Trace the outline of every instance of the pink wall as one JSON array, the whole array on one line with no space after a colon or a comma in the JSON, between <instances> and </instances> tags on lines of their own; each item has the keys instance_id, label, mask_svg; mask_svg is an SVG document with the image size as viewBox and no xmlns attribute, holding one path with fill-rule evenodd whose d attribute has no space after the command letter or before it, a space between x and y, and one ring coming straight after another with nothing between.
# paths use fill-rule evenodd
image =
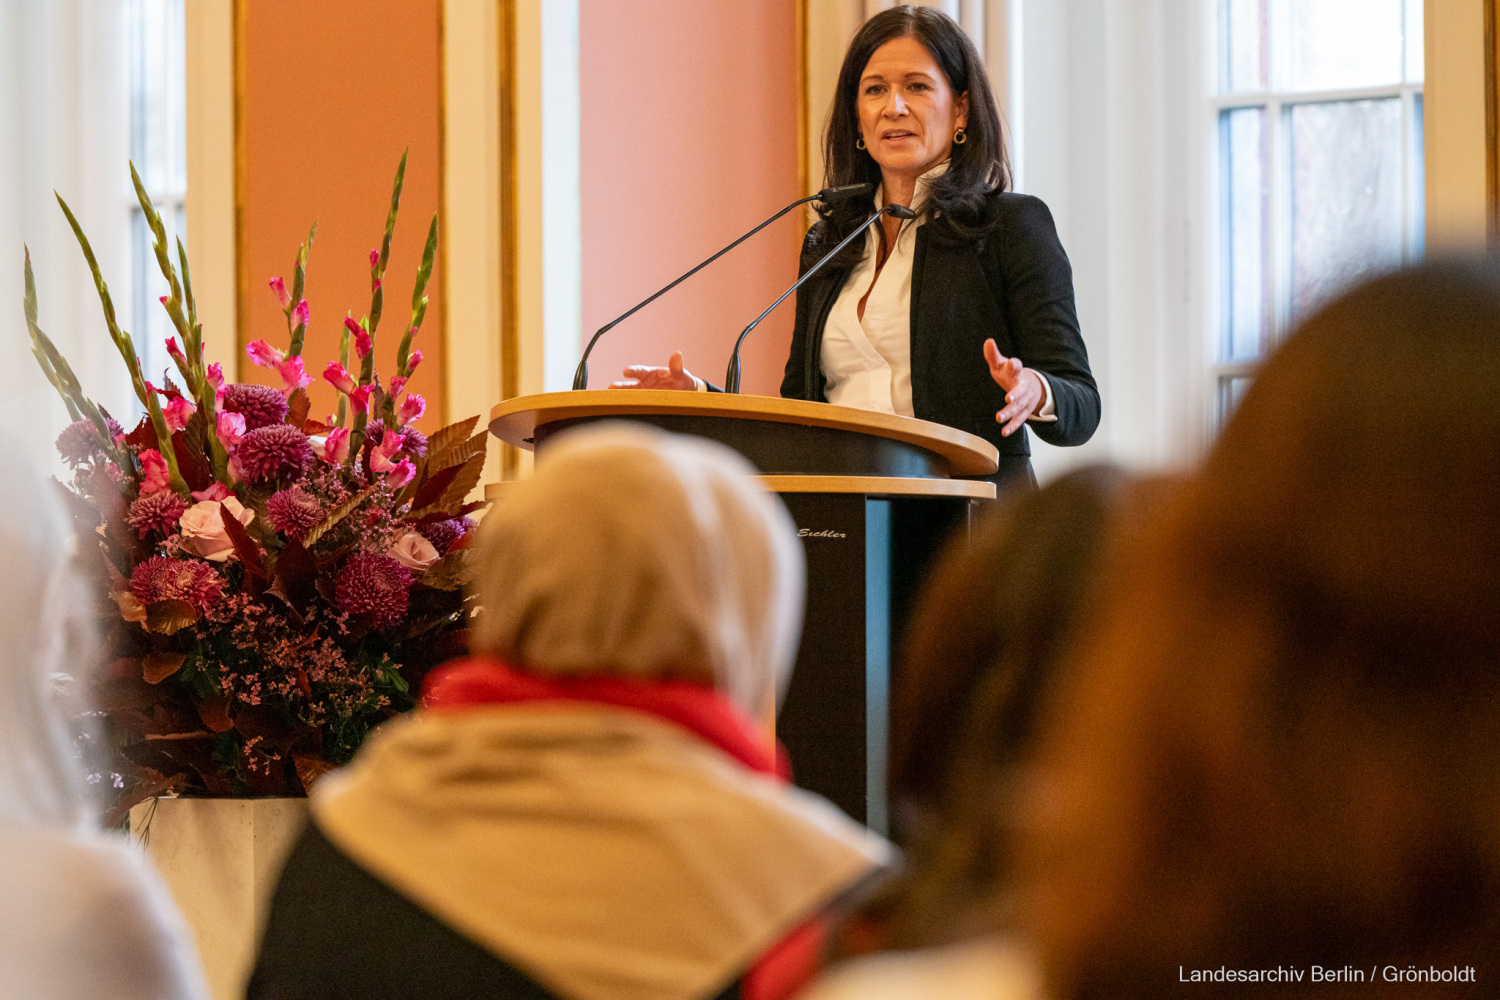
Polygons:
<instances>
[{"instance_id":1,"label":"pink wall","mask_svg":"<svg viewBox=\"0 0 1500 1000\"><path fill-rule=\"evenodd\" d=\"M648 3L580 0L582 262L584 340L602 325L797 196L797 56L795 0L652 0ZM805 221L796 211L607 334L590 358L591 388L602 388L628 363L663 364L671 350L682 349L692 372L720 384L734 339L796 276L796 258ZM751 335L742 353L742 392L776 396L790 341L793 300L789 299Z\"/></svg>"}]
</instances>

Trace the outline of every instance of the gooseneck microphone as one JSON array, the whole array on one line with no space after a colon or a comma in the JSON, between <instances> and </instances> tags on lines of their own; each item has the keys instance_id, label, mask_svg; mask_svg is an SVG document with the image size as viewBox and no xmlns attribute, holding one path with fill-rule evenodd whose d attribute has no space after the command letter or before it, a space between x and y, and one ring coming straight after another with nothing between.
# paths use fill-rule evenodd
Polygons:
<instances>
[{"instance_id":1,"label":"gooseneck microphone","mask_svg":"<svg viewBox=\"0 0 1500 1000\"><path fill-rule=\"evenodd\" d=\"M586 347L576 370L572 388L576 390L586 389L588 378L587 360L594 346L603 334L749 238L797 207L813 201L834 202L871 194L876 186L872 181L822 189L814 195L796 200L736 240L596 331Z\"/></svg>"},{"instance_id":2,"label":"gooseneck microphone","mask_svg":"<svg viewBox=\"0 0 1500 1000\"><path fill-rule=\"evenodd\" d=\"M904 220L914 219L917 213L905 206L891 204L873 214L867 221L852 232L799 277L797 281L746 327L737 340L726 373L724 391L728 393L739 393L740 371L739 350L747 335L781 303L817 272L846 246L865 231L885 214Z\"/></svg>"}]
</instances>

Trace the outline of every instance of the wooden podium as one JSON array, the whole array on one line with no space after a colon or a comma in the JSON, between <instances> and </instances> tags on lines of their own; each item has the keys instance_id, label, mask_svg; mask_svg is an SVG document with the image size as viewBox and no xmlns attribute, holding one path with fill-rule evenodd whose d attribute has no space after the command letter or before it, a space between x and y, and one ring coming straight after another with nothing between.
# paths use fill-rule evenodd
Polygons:
<instances>
[{"instance_id":1,"label":"wooden podium","mask_svg":"<svg viewBox=\"0 0 1500 1000\"><path fill-rule=\"evenodd\" d=\"M760 471L762 481L785 501L804 543L807 563L807 610L795 671L776 723L778 735L790 752L796 782L829 798L854 817L883 833L888 827L885 779L892 653L898 647L908 606L933 555L950 533L967 526L972 502L995 497L992 482L955 477L994 475L997 469L997 449L979 437L928 421L820 403L750 395L652 390L603 390L547 393L513 398L494 407L489 428L496 437L520 448L543 450L550 436L578 425L604 420L628 420L719 441L741 453Z\"/></svg>"}]
</instances>

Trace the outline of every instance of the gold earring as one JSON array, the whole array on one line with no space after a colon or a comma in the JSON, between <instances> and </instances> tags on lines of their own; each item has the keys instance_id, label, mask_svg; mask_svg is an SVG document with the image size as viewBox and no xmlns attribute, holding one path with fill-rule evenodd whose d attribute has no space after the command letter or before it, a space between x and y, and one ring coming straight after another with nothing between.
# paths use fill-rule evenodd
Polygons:
<instances>
[{"instance_id":1,"label":"gold earring","mask_svg":"<svg viewBox=\"0 0 1500 1000\"><path fill-rule=\"evenodd\" d=\"M867 148L862 136L856 140L856 148L860 150L864 150Z\"/></svg>"},{"instance_id":2,"label":"gold earring","mask_svg":"<svg viewBox=\"0 0 1500 1000\"><path fill-rule=\"evenodd\" d=\"M953 140L953 144L962 145L967 141L967 135L964 127L959 127L956 131Z\"/></svg>"}]
</instances>

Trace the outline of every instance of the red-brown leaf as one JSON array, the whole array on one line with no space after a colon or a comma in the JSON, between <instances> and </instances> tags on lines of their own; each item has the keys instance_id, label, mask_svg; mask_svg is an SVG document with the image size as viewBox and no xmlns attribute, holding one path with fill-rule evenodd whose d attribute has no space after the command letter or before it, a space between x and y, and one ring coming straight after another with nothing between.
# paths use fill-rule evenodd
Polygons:
<instances>
[{"instance_id":1,"label":"red-brown leaf","mask_svg":"<svg viewBox=\"0 0 1500 1000\"><path fill-rule=\"evenodd\" d=\"M245 567L248 576L263 582L269 577L266 571L264 553L251 537L243 524L228 510L227 506L221 504L219 510L227 534L234 547L235 552Z\"/></svg>"},{"instance_id":2,"label":"red-brown leaf","mask_svg":"<svg viewBox=\"0 0 1500 1000\"><path fill-rule=\"evenodd\" d=\"M308 433L305 426L310 408L310 400L303 388L298 388L293 392L288 400L288 414L284 422L304 432Z\"/></svg>"},{"instance_id":3,"label":"red-brown leaf","mask_svg":"<svg viewBox=\"0 0 1500 1000\"><path fill-rule=\"evenodd\" d=\"M180 653L162 652L152 652L145 657L142 666L142 676L147 683L155 685L176 673L185 662L186 656Z\"/></svg>"}]
</instances>

